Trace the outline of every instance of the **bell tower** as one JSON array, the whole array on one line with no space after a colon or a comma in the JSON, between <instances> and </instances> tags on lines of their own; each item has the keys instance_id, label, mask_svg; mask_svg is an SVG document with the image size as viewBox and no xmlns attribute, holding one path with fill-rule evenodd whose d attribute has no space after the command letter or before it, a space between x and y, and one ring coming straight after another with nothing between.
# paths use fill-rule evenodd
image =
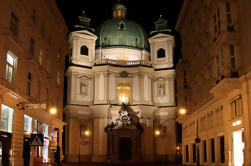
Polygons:
<instances>
[{"instance_id":1,"label":"bell tower","mask_svg":"<svg viewBox=\"0 0 251 166\"><path fill-rule=\"evenodd\" d=\"M82 15L78 17L78 25L73 26L76 30L71 33L68 40L70 45L70 55L69 59L72 64L81 65L81 66L92 67L95 62L95 42L97 38L97 36L93 34L95 30L91 28L90 27L90 23L91 19L85 16L84 11L83 11Z\"/></svg>"},{"instance_id":2,"label":"bell tower","mask_svg":"<svg viewBox=\"0 0 251 166\"><path fill-rule=\"evenodd\" d=\"M174 38L171 34L172 30L168 29L167 22L162 16L161 14L160 17L155 23L155 29L150 34L153 36L148 39L150 44L151 52L151 58L153 66L156 69L164 69L171 68L174 66L173 63L173 57L174 43Z\"/></svg>"}]
</instances>

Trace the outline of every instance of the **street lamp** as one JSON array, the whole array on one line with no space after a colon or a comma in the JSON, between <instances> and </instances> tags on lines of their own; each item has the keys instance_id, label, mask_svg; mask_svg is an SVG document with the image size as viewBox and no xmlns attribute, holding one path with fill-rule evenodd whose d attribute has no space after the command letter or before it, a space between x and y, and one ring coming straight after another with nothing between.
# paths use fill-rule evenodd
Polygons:
<instances>
[{"instance_id":1,"label":"street lamp","mask_svg":"<svg viewBox=\"0 0 251 166\"><path fill-rule=\"evenodd\" d=\"M155 130L154 134L156 135L154 136L159 136L160 134L160 130Z\"/></svg>"},{"instance_id":2,"label":"street lamp","mask_svg":"<svg viewBox=\"0 0 251 166\"><path fill-rule=\"evenodd\" d=\"M49 114L55 115L57 112L57 108L55 107L51 107L49 111L51 113Z\"/></svg>"},{"instance_id":3,"label":"street lamp","mask_svg":"<svg viewBox=\"0 0 251 166\"><path fill-rule=\"evenodd\" d=\"M195 142L197 146L196 145L197 155L197 166L199 166L200 161L199 160L199 144L201 141L201 140L198 135L198 116L196 120L197 124L196 122L197 126L196 124L196 135Z\"/></svg>"},{"instance_id":4,"label":"street lamp","mask_svg":"<svg viewBox=\"0 0 251 166\"><path fill-rule=\"evenodd\" d=\"M180 115L185 115L187 112L185 108L180 108L178 112Z\"/></svg>"},{"instance_id":5,"label":"street lamp","mask_svg":"<svg viewBox=\"0 0 251 166\"><path fill-rule=\"evenodd\" d=\"M84 134L86 135L84 136L89 136L90 134L89 130L85 130Z\"/></svg>"}]
</instances>

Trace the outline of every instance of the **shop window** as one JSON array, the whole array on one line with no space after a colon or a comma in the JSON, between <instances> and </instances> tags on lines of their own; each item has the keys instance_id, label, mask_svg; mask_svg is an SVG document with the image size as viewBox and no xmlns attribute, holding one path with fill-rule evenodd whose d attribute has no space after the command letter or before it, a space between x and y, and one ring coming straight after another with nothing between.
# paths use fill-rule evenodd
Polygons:
<instances>
[{"instance_id":1,"label":"shop window","mask_svg":"<svg viewBox=\"0 0 251 166\"><path fill-rule=\"evenodd\" d=\"M45 124L43 124L43 131L44 137L47 137L48 139L49 135L49 125Z\"/></svg>"},{"instance_id":2,"label":"shop window","mask_svg":"<svg viewBox=\"0 0 251 166\"><path fill-rule=\"evenodd\" d=\"M88 56L88 50L87 45L86 47L85 45L81 47L81 55L85 55Z\"/></svg>"},{"instance_id":3,"label":"shop window","mask_svg":"<svg viewBox=\"0 0 251 166\"><path fill-rule=\"evenodd\" d=\"M48 162L49 153L48 149L49 145L49 139L48 138L46 139L45 137L44 141L44 145L42 150L43 162L46 162L44 163Z\"/></svg>"},{"instance_id":4,"label":"shop window","mask_svg":"<svg viewBox=\"0 0 251 166\"><path fill-rule=\"evenodd\" d=\"M158 50L157 53L157 58L165 58L165 50L162 48Z\"/></svg>"},{"instance_id":5,"label":"shop window","mask_svg":"<svg viewBox=\"0 0 251 166\"><path fill-rule=\"evenodd\" d=\"M18 24L19 20L16 15L12 12L11 13L10 27L10 31L16 36L18 35Z\"/></svg>"},{"instance_id":6,"label":"shop window","mask_svg":"<svg viewBox=\"0 0 251 166\"><path fill-rule=\"evenodd\" d=\"M231 119L235 119L242 116L243 114L242 105L242 101L241 96L238 96L237 98L230 103L231 111Z\"/></svg>"},{"instance_id":7,"label":"shop window","mask_svg":"<svg viewBox=\"0 0 251 166\"><path fill-rule=\"evenodd\" d=\"M32 118L30 116L24 115L24 131L31 133L32 131Z\"/></svg>"},{"instance_id":8,"label":"shop window","mask_svg":"<svg viewBox=\"0 0 251 166\"><path fill-rule=\"evenodd\" d=\"M225 161L225 149L224 140L224 136L221 136L220 139L220 155L221 163L224 163Z\"/></svg>"},{"instance_id":9,"label":"shop window","mask_svg":"<svg viewBox=\"0 0 251 166\"><path fill-rule=\"evenodd\" d=\"M6 68L6 80L11 83L13 80L14 70L15 62L16 58L15 58L14 54L10 53L12 52L7 52Z\"/></svg>"},{"instance_id":10,"label":"shop window","mask_svg":"<svg viewBox=\"0 0 251 166\"><path fill-rule=\"evenodd\" d=\"M214 139L211 139L211 162L214 163L215 161L215 144Z\"/></svg>"},{"instance_id":11,"label":"shop window","mask_svg":"<svg viewBox=\"0 0 251 166\"><path fill-rule=\"evenodd\" d=\"M0 130L3 131L7 132L12 133L13 117L13 115L14 109L3 104L1 106L1 121Z\"/></svg>"}]
</instances>

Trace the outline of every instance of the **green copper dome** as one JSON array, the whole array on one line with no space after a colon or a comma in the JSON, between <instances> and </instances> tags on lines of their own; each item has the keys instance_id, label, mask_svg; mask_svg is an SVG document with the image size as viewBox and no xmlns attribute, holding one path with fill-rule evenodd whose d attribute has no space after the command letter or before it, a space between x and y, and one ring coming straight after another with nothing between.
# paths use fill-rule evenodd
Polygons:
<instances>
[{"instance_id":1,"label":"green copper dome","mask_svg":"<svg viewBox=\"0 0 251 166\"><path fill-rule=\"evenodd\" d=\"M105 47L129 47L139 49L144 49L149 50L148 37L148 36L144 30L140 25L133 21L124 19L108 19L96 30L98 38L96 46L104 48Z\"/></svg>"}]
</instances>

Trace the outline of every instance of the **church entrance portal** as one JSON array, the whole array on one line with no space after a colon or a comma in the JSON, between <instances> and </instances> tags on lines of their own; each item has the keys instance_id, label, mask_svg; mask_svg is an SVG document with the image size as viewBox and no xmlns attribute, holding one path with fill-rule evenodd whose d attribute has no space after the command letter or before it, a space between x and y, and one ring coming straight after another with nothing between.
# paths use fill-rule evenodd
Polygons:
<instances>
[{"instance_id":1,"label":"church entrance portal","mask_svg":"<svg viewBox=\"0 0 251 166\"><path fill-rule=\"evenodd\" d=\"M131 148L132 142L130 138L128 137L121 137L119 140L119 154L118 159L121 160L131 160Z\"/></svg>"},{"instance_id":2,"label":"church entrance portal","mask_svg":"<svg viewBox=\"0 0 251 166\"><path fill-rule=\"evenodd\" d=\"M107 132L108 157L111 162L126 162L124 161L132 162L136 162L140 160L141 150L141 134L143 131L143 129L139 121L139 117L137 115L138 113L133 111L131 107L124 104L122 104L122 108L119 112L119 116L116 119L116 120L107 125L105 129L105 132Z\"/></svg>"}]
</instances>

